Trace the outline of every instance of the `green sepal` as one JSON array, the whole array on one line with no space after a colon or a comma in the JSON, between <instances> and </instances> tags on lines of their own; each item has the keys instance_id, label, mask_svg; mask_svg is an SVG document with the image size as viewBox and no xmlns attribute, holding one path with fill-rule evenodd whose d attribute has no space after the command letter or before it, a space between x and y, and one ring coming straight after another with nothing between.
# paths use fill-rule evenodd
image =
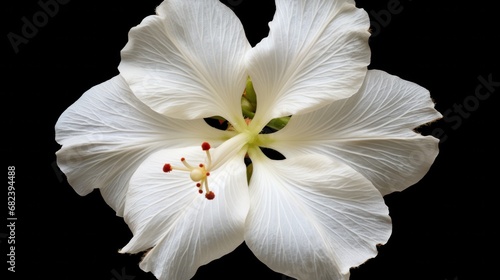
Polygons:
<instances>
[{"instance_id":1,"label":"green sepal","mask_svg":"<svg viewBox=\"0 0 500 280\"><path fill-rule=\"evenodd\" d=\"M242 96L241 101L242 112L244 116L249 118L253 118L255 114L255 106L253 106L247 98L244 97L246 96Z\"/></svg>"},{"instance_id":2,"label":"green sepal","mask_svg":"<svg viewBox=\"0 0 500 280\"><path fill-rule=\"evenodd\" d=\"M252 106L253 106L254 110L253 112L255 112L255 109L257 105L257 99L256 95L251 78L249 77L248 76L247 80L244 97L249 101Z\"/></svg>"},{"instance_id":3,"label":"green sepal","mask_svg":"<svg viewBox=\"0 0 500 280\"><path fill-rule=\"evenodd\" d=\"M276 118L271 120L267 125L269 127L277 131L280 130L285 127L288 123L290 119L290 117L282 117L280 118Z\"/></svg>"},{"instance_id":4,"label":"green sepal","mask_svg":"<svg viewBox=\"0 0 500 280\"><path fill-rule=\"evenodd\" d=\"M251 177L253 173L253 164L251 163L249 164L248 164L246 168L247 182L249 185Z\"/></svg>"}]
</instances>

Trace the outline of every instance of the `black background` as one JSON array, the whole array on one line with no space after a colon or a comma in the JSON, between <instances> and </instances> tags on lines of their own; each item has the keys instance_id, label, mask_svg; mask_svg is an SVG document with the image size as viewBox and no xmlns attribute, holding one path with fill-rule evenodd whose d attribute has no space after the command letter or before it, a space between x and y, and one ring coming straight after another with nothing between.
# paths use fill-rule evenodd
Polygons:
<instances>
[{"instance_id":1,"label":"black background","mask_svg":"<svg viewBox=\"0 0 500 280\"><path fill-rule=\"evenodd\" d=\"M419 183L402 192L385 196L393 222L393 234L387 245L380 248L378 257L352 271L351 280L379 279L388 280L468 280L497 278L498 204L496 195L498 164L498 95L500 89L498 16L490 1L459 2L455 1L365 0L356 4L368 11L372 20L372 68L380 69L417 83L429 89L439 111L448 116L424 129L422 133L435 135L441 139L439 156L429 172ZM1 276L5 270L8 280L30 275L37 278L64 279L142 280L155 278L138 269L139 255L120 255L117 251L132 237L128 227L103 201L97 191L85 197L77 196L55 165L55 152L59 147L54 140L54 125L60 114L89 88L116 75L122 47L126 44L128 30L150 14L161 1L90 1L72 0L60 5L56 14L47 18L27 41L20 45L17 54L8 38L9 32L21 35L24 17L30 21L42 10L37 1L18 1L2 4L2 115L2 158L5 177L1 213L7 214L7 166L16 167L16 273L7 272L8 228L0 226ZM264 266L242 245L232 253L199 269L194 279L288 279ZM225 1L243 21L250 43L255 44L266 35L274 12L274 1ZM481 80L494 81L493 85L481 88L479 96L475 90L482 85Z\"/></svg>"}]
</instances>

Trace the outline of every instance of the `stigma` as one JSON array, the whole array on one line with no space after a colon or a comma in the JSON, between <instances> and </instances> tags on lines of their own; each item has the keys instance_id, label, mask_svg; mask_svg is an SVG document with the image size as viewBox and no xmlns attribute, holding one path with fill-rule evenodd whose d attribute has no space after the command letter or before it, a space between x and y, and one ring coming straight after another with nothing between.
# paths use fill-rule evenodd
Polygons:
<instances>
[{"instance_id":1,"label":"stigma","mask_svg":"<svg viewBox=\"0 0 500 280\"><path fill-rule=\"evenodd\" d=\"M190 179L194 182L200 194L205 193L205 197L209 200L216 198L214 192L209 189L208 182L208 178L210 175L210 169L212 162L210 151L211 147L209 143L203 142L201 145L202 150L206 152L206 162L197 165L193 165L189 164L185 158L181 158L180 160L183 166L174 166L169 163L164 164L163 168L163 172L168 173L175 170L185 171L189 172Z\"/></svg>"}]
</instances>

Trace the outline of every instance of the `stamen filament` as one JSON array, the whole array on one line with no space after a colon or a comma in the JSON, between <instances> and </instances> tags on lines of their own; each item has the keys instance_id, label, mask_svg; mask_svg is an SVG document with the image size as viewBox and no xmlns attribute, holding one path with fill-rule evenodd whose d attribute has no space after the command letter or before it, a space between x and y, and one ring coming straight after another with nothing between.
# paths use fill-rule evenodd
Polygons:
<instances>
[{"instance_id":1,"label":"stamen filament","mask_svg":"<svg viewBox=\"0 0 500 280\"><path fill-rule=\"evenodd\" d=\"M206 150L207 162L207 169L210 169L211 168L212 158L211 160L211 155L209 151L210 150Z\"/></svg>"},{"instance_id":2,"label":"stamen filament","mask_svg":"<svg viewBox=\"0 0 500 280\"><path fill-rule=\"evenodd\" d=\"M185 159L186 158L181 158L181 162L185 165L183 166L187 166L185 167L189 169L186 171L189 171L193 169L194 169L194 167L187 163Z\"/></svg>"}]
</instances>

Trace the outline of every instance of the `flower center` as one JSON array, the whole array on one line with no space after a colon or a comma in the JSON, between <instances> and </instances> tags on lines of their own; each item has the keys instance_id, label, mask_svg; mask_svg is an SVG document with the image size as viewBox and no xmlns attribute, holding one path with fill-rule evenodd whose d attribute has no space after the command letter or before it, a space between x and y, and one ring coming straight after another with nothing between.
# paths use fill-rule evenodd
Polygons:
<instances>
[{"instance_id":1,"label":"flower center","mask_svg":"<svg viewBox=\"0 0 500 280\"><path fill-rule=\"evenodd\" d=\"M201 144L202 150L206 152L207 161L206 164L201 163L197 166L193 166L188 163L184 157L180 159L184 166L173 166L169 163L164 164L163 169L164 173L168 173L174 170L187 171L192 181L196 183L196 187L198 188L198 191L201 195L205 190L205 196L209 201L215 198L214 192L209 189L208 182L208 178L210 175L211 160L211 156L209 151L211 147L209 143L205 142Z\"/></svg>"},{"instance_id":2,"label":"flower center","mask_svg":"<svg viewBox=\"0 0 500 280\"><path fill-rule=\"evenodd\" d=\"M196 166L189 164L185 158L181 158L182 166L174 166L169 163L165 163L163 167L163 172L168 173L174 170L177 170L189 172L189 177L196 185L200 194L205 193L205 197L209 200L216 198L214 192L209 189L208 182L211 168L216 169L224 160L228 158L227 155L243 149L246 154L245 161L247 165L247 174L248 180L251 176L251 160L248 156L258 150L271 159L284 159L283 155L276 151L265 147L273 139L267 135L275 132L286 126L291 116L287 116L279 118L273 119L266 124L254 119L257 108L257 97L250 77L248 77L246 87L241 99L242 116L245 124L234 126L222 117L216 116L204 119L212 127L231 132L232 137L224 143L232 142L219 154L226 155L220 160L216 160L213 166L210 151L211 147L209 143L203 142L201 146L202 150L206 152L206 163L201 163Z\"/></svg>"}]
</instances>

